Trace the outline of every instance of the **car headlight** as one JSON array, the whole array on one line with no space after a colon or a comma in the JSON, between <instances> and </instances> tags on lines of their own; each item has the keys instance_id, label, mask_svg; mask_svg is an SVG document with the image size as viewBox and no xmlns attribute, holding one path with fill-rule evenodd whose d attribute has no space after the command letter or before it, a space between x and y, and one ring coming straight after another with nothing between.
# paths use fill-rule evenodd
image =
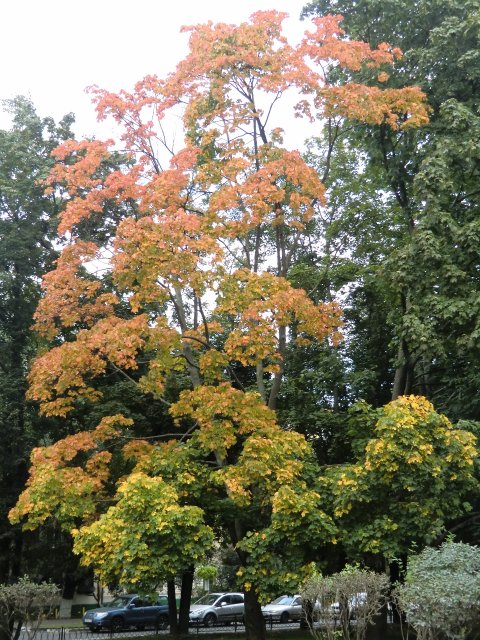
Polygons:
<instances>
[{"instance_id":1,"label":"car headlight","mask_svg":"<svg viewBox=\"0 0 480 640\"><path fill-rule=\"evenodd\" d=\"M99 612L93 614L93 617L98 620L103 619L108 616L108 612Z\"/></svg>"}]
</instances>

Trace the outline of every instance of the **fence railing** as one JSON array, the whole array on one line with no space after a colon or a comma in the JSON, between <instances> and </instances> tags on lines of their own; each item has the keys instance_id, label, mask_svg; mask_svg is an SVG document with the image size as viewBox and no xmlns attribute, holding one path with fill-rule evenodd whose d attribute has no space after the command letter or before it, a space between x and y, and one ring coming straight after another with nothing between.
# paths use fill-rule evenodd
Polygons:
<instances>
[{"instance_id":1,"label":"fence railing","mask_svg":"<svg viewBox=\"0 0 480 640\"><path fill-rule=\"evenodd\" d=\"M142 629L130 628L125 628L121 630L115 631L108 629L92 631L85 627L67 627L45 626L33 632L29 630L22 631L18 640L87 640L111 640L112 637L121 638L125 636L132 637L139 637L149 636L153 638L157 636L169 634L169 629L151 628Z\"/></svg>"},{"instance_id":2,"label":"fence railing","mask_svg":"<svg viewBox=\"0 0 480 640\"><path fill-rule=\"evenodd\" d=\"M209 633L213 631L223 631L232 633L236 633L240 631L244 633L245 629L243 615L234 616L230 621L211 621L206 624L205 620L197 620L191 621L190 626L192 633L200 634L203 633Z\"/></svg>"},{"instance_id":3,"label":"fence railing","mask_svg":"<svg viewBox=\"0 0 480 640\"><path fill-rule=\"evenodd\" d=\"M60 627L46 625L34 632L25 630L21 634L19 640L110 640L114 637L119 640L123 637L149 637L153 639L157 636L164 636L169 634L169 628L152 628L138 629L132 627L114 631L110 629L92 631L83 626L75 627ZM190 622L190 634L195 635L210 633L218 633L245 634L244 620L243 616L234 616L230 621L218 621L207 625L201 620ZM285 623L280 622L278 617L264 616L265 623L267 631L273 630L299 628L300 621Z\"/></svg>"}]
</instances>

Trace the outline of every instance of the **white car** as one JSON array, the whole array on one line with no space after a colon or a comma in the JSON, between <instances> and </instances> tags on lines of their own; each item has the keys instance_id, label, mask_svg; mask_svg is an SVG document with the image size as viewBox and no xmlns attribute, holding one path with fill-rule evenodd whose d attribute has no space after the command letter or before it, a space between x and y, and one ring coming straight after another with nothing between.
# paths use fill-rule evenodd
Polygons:
<instances>
[{"instance_id":1,"label":"white car","mask_svg":"<svg viewBox=\"0 0 480 640\"><path fill-rule=\"evenodd\" d=\"M360 607L366 603L367 597L367 592L360 592L355 595L350 597L348 600L348 608L351 613L354 614L356 609ZM340 602L335 602L331 604L331 608L332 612L338 615L340 614Z\"/></svg>"},{"instance_id":2,"label":"white car","mask_svg":"<svg viewBox=\"0 0 480 640\"><path fill-rule=\"evenodd\" d=\"M262 611L263 615L267 621L286 623L290 621L299 620L301 619L303 614L302 599L300 595L295 595L291 596L287 595L282 595L267 605L262 607Z\"/></svg>"},{"instance_id":3,"label":"white car","mask_svg":"<svg viewBox=\"0 0 480 640\"><path fill-rule=\"evenodd\" d=\"M242 622L244 614L244 597L243 593L211 593L207 594L191 605L189 615L189 623L198 625L202 624L207 627L211 627L217 624L230 623L234 621Z\"/></svg>"}]
</instances>

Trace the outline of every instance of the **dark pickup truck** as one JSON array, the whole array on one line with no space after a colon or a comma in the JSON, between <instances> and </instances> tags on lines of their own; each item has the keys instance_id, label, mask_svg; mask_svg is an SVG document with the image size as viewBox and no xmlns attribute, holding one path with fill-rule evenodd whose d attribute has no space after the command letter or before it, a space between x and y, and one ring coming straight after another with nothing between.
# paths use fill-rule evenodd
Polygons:
<instances>
[{"instance_id":1,"label":"dark pickup truck","mask_svg":"<svg viewBox=\"0 0 480 640\"><path fill-rule=\"evenodd\" d=\"M103 607L90 610L83 615L83 624L93 631L108 629L112 631L120 631L131 626L141 630L148 626L165 630L168 626L168 599L166 595L159 595L155 601L135 594L126 594L118 597Z\"/></svg>"}]
</instances>

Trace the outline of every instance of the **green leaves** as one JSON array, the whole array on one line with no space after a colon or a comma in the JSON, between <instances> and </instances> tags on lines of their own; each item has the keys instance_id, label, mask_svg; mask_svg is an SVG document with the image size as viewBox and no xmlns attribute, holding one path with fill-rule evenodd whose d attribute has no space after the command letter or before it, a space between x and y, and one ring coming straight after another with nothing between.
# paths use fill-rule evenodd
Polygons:
<instances>
[{"instance_id":1,"label":"green leaves","mask_svg":"<svg viewBox=\"0 0 480 640\"><path fill-rule=\"evenodd\" d=\"M82 563L94 567L105 583L121 584L137 589L153 589L161 581L171 579L191 566L205 561L206 555L211 549L214 537L212 529L204 523L204 512L199 507L183 505L172 485L165 482L159 477L150 477L140 472L132 474L119 486L117 503L91 525L83 527L75 532L74 550L82 556Z\"/></svg>"},{"instance_id":2,"label":"green leaves","mask_svg":"<svg viewBox=\"0 0 480 640\"><path fill-rule=\"evenodd\" d=\"M18 638L23 625L28 626L28 637L33 638L38 630L41 622L45 617L52 614L55 608L59 606L61 598L61 592L55 584L48 582L36 583L26 576L22 576L15 584L0 584L0 628L2 635L6 638Z\"/></svg>"},{"instance_id":3,"label":"green leaves","mask_svg":"<svg viewBox=\"0 0 480 640\"><path fill-rule=\"evenodd\" d=\"M19 96L1 104L11 117L11 127L0 131L0 426L5 435L0 453L0 492L2 496L0 535L11 542L3 547L1 562L8 573L11 569L12 555L13 537L20 534L7 525L5 515L15 502L23 487L25 464L32 446L42 437L47 437L49 425L39 420L33 407L25 401L26 375L29 361L38 345L37 340L31 332L34 311L40 297L40 280L47 270L51 269L57 253L54 245L56 217L61 205L54 195L47 193L42 181L46 177L54 162L49 153L58 143L72 136L70 128L74 118L68 116L58 125L50 118L40 118L33 105L27 98Z\"/></svg>"},{"instance_id":4,"label":"green leaves","mask_svg":"<svg viewBox=\"0 0 480 640\"><path fill-rule=\"evenodd\" d=\"M355 464L341 466L328 471L334 511L341 531L342 541L352 558L367 552L393 558L405 552L413 541L423 544L432 542L443 530L445 520L460 516L465 508L462 497L477 486L473 472L473 463L477 456L476 441L472 433L454 428L446 417L435 412L432 405L423 398L411 396L399 398L371 414L377 419L363 453ZM358 415L365 422L365 412Z\"/></svg>"},{"instance_id":5,"label":"green leaves","mask_svg":"<svg viewBox=\"0 0 480 640\"><path fill-rule=\"evenodd\" d=\"M419 555L409 557L405 583L397 588L396 595L400 606L406 616L407 622L418 632L429 632L432 638L444 633L447 638L465 639L472 631L477 630L480 619L480 549L476 547L447 540L438 548L426 548Z\"/></svg>"}]
</instances>

